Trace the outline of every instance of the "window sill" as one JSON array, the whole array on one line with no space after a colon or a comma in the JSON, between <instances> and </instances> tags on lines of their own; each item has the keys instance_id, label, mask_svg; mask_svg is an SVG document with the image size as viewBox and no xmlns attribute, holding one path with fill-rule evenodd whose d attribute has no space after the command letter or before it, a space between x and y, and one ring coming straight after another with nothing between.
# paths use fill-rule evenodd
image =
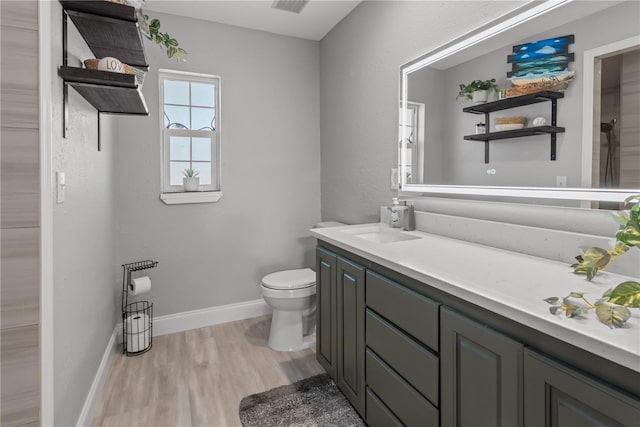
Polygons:
<instances>
[{"instance_id":1,"label":"window sill","mask_svg":"<svg viewBox=\"0 0 640 427\"><path fill-rule=\"evenodd\" d=\"M183 204L206 203L216 203L222 196L222 191L200 191L198 192L187 192L165 193L161 193L160 198L166 205Z\"/></svg>"}]
</instances>

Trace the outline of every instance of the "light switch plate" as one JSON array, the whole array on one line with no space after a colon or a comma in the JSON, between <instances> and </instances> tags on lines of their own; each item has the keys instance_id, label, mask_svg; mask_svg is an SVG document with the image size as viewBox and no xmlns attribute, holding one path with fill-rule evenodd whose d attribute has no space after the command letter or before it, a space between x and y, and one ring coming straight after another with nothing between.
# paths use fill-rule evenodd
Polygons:
<instances>
[{"instance_id":1,"label":"light switch plate","mask_svg":"<svg viewBox=\"0 0 640 427\"><path fill-rule=\"evenodd\" d=\"M391 171L391 188L392 190L396 190L399 188L398 185L399 180L398 179L398 168L392 168Z\"/></svg>"},{"instance_id":2,"label":"light switch plate","mask_svg":"<svg viewBox=\"0 0 640 427\"><path fill-rule=\"evenodd\" d=\"M66 177L65 172L56 171L56 202L59 204L64 203L66 199Z\"/></svg>"},{"instance_id":3,"label":"light switch plate","mask_svg":"<svg viewBox=\"0 0 640 427\"><path fill-rule=\"evenodd\" d=\"M567 176L556 176L556 187L561 188L566 188L567 186Z\"/></svg>"}]
</instances>

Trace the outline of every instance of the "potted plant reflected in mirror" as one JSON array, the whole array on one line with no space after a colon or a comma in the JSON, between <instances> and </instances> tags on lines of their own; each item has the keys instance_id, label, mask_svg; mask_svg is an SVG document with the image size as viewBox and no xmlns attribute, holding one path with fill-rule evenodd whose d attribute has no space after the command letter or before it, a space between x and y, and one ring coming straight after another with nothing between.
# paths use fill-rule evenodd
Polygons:
<instances>
[{"instance_id":1,"label":"potted plant reflected in mirror","mask_svg":"<svg viewBox=\"0 0 640 427\"><path fill-rule=\"evenodd\" d=\"M497 79L494 78L489 80L473 80L469 85L461 84L459 86L459 93L456 99L461 98L461 97L469 101L473 101L475 105L479 104L486 103L490 92L499 92L499 88L495 83Z\"/></svg>"},{"instance_id":2,"label":"potted plant reflected in mirror","mask_svg":"<svg viewBox=\"0 0 640 427\"><path fill-rule=\"evenodd\" d=\"M184 174L183 181L184 191L189 192L198 191L199 187L199 171L194 169L185 169L183 173Z\"/></svg>"}]
</instances>

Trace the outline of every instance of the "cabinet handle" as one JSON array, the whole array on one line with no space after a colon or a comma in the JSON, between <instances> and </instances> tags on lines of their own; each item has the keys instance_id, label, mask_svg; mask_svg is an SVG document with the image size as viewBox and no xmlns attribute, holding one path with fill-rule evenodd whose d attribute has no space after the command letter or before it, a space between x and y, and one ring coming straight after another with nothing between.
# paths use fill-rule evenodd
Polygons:
<instances>
[{"instance_id":1,"label":"cabinet handle","mask_svg":"<svg viewBox=\"0 0 640 427\"><path fill-rule=\"evenodd\" d=\"M331 268L331 265L324 261L321 261L321 266L328 268Z\"/></svg>"},{"instance_id":2,"label":"cabinet handle","mask_svg":"<svg viewBox=\"0 0 640 427\"><path fill-rule=\"evenodd\" d=\"M355 284L356 282L356 278L348 273L344 272L342 276Z\"/></svg>"}]
</instances>

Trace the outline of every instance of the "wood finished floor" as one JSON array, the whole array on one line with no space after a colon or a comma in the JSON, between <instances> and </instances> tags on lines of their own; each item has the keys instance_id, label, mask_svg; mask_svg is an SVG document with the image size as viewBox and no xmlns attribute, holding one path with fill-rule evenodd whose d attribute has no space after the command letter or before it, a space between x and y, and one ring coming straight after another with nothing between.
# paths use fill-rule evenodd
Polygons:
<instances>
[{"instance_id":1,"label":"wood finished floor","mask_svg":"<svg viewBox=\"0 0 640 427\"><path fill-rule=\"evenodd\" d=\"M315 359L315 352L310 349L298 352L276 352L266 346L270 323L270 316L266 316L162 336L154 337L152 350L140 356L128 357L119 354L114 357L93 422L93 426L210 426L215 427L240 426L238 411L240 400L247 395L264 391L324 372Z\"/></svg>"}]
</instances>

